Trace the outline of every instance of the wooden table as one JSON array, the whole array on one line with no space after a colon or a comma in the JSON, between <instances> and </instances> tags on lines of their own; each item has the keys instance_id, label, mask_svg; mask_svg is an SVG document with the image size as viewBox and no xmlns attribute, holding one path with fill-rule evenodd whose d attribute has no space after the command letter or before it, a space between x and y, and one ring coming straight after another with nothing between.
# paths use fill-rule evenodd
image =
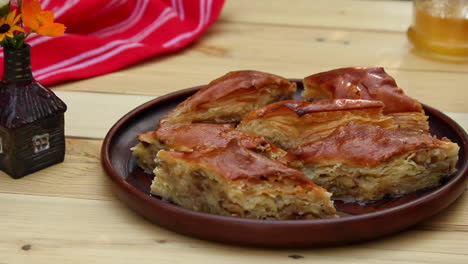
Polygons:
<instances>
[{"instance_id":1,"label":"wooden table","mask_svg":"<svg viewBox=\"0 0 468 264\"><path fill-rule=\"evenodd\" d=\"M411 15L411 3L406 1L304 0L237 0L227 2L220 19L197 43L182 51L150 60L133 67L100 77L56 86L54 91L70 106L66 116L67 152L65 162L19 180L14 180L0 173L0 264L29 263L237 263L396 263L468 263L468 194L464 194L451 206L440 214L404 232L370 242L334 248L276 250L245 248L204 241L177 234L152 224L130 210L114 196L110 189L110 184L101 167L99 153L102 140L111 125L125 113L144 102L167 93L207 82L231 70L242 69L255 69L275 73L292 78L301 78L315 72L347 66L383 66L410 95L447 113L468 130L468 64L452 64L428 60L412 54L405 34Z\"/></svg>"}]
</instances>

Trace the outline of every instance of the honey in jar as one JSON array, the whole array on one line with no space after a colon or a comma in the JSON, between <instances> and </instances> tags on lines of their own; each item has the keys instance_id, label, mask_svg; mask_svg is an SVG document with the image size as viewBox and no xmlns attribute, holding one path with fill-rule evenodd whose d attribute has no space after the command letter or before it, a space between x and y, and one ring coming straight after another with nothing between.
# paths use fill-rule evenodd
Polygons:
<instances>
[{"instance_id":1,"label":"honey in jar","mask_svg":"<svg viewBox=\"0 0 468 264\"><path fill-rule=\"evenodd\" d=\"M452 60L468 61L468 0L415 0L414 3L413 25L409 28L407 33L409 39L417 50L436 58Z\"/></svg>"}]
</instances>

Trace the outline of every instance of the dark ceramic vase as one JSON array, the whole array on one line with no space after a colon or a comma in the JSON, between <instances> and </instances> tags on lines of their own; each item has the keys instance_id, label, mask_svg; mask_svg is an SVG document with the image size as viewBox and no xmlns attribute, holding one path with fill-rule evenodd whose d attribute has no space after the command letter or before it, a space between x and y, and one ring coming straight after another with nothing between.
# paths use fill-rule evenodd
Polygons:
<instances>
[{"instance_id":1,"label":"dark ceramic vase","mask_svg":"<svg viewBox=\"0 0 468 264\"><path fill-rule=\"evenodd\" d=\"M19 178L36 171L63 161L65 153L64 120L64 114L67 108L64 102L51 91L33 78L30 59L30 46L26 44L23 49L4 48L4 71L3 78L0 84L0 169L14 178Z\"/></svg>"}]
</instances>

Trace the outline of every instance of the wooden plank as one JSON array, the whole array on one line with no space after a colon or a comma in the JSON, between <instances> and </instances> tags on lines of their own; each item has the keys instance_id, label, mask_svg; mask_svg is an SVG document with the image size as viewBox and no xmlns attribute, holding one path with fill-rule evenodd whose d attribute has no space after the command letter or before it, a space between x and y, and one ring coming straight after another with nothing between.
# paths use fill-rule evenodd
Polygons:
<instances>
[{"instance_id":1,"label":"wooden plank","mask_svg":"<svg viewBox=\"0 0 468 264\"><path fill-rule=\"evenodd\" d=\"M397 82L397 83L408 95L417 99L421 102L434 107L442 111L451 112L468 113L468 106L464 98L468 98L468 89L463 89L468 81L468 74L464 74L443 72L416 72L400 70L389 69L388 72ZM456 116L461 118L461 116Z\"/></svg>"},{"instance_id":2,"label":"wooden plank","mask_svg":"<svg viewBox=\"0 0 468 264\"><path fill-rule=\"evenodd\" d=\"M410 1L381 1L369 0L365 1L355 0L351 1L331 0L296 0L293 2L286 0L269 1L265 0L256 1L244 0L237 0L235 1L226 1L224 9L219 19L222 22L247 23L269 24L293 26L312 27L323 27L344 28L354 30L363 30L396 31L401 32L406 31L411 22L412 9L412 5Z\"/></svg>"},{"instance_id":3,"label":"wooden plank","mask_svg":"<svg viewBox=\"0 0 468 264\"><path fill-rule=\"evenodd\" d=\"M426 230L433 230L456 231L461 231L468 232L468 193L466 190L459 199L447 208L437 215L428 220L423 222L416 227L417 229Z\"/></svg>"},{"instance_id":4,"label":"wooden plank","mask_svg":"<svg viewBox=\"0 0 468 264\"><path fill-rule=\"evenodd\" d=\"M74 92L61 91L60 90L55 92L69 106L65 116L65 132L67 136L91 138L104 138L110 128L122 117L127 113L136 107L154 98L149 96L125 95L94 93Z\"/></svg>"},{"instance_id":5,"label":"wooden plank","mask_svg":"<svg viewBox=\"0 0 468 264\"><path fill-rule=\"evenodd\" d=\"M462 127L466 131L468 131L468 115L463 113L455 113L447 112L446 114L450 117Z\"/></svg>"},{"instance_id":6,"label":"wooden plank","mask_svg":"<svg viewBox=\"0 0 468 264\"><path fill-rule=\"evenodd\" d=\"M12 179L4 173L0 171L0 193L9 193L30 194L46 196L55 196L107 200L115 199L110 189L110 182L104 173L100 163L100 151L101 141L95 140L72 139L68 138L66 142L66 156L64 162L45 169L17 180Z\"/></svg>"},{"instance_id":7,"label":"wooden plank","mask_svg":"<svg viewBox=\"0 0 468 264\"><path fill-rule=\"evenodd\" d=\"M294 263L298 261L317 261L321 263L394 263L466 263L468 242L466 232L426 231L415 230L407 231L375 241L342 247L315 249L281 249L271 250L239 247L204 241L176 234L150 223L126 208L119 202L9 194L0 194L0 218L10 220L0 226L0 253L3 263L46 263L128 263L129 260L140 263L183 263L205 263L209 261L219 263L256 263L260 262L279 263ZM298 256L302 259L292 259Z\"/></svg>"},{"instance_id":8,"label":"wooden plank","mask_svg":"<svg viewBox=\"0 0 468 264\"><path fill-rule=\"evenodd\" d=\"M454 64L432 61L413 55L404 34L393 34L378 32L368 32L321 29L313 28L309 29L243 24L220 24L215 25L196 43L188 49L166 56L162 56L133 67L96 78L67 83L57 86L60 90L149 95L158 96L178 90L207 83L229 71L243 69L254 69L274 73L290 78L302 78L311 74L342 67L355 66L381 66L386 68L396 79L401 86L418 99L444 111L457 112L468 111L462 95L468 95L468 89L463 89L468 81L468 64Z\"/></svg>"}]
</instances>

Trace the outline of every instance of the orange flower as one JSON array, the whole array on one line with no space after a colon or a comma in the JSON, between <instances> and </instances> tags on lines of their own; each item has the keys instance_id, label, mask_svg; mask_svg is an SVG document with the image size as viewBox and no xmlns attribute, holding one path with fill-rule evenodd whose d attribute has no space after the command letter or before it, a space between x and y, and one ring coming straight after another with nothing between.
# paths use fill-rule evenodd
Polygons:
<instances>
[{"instance_id":1,"label":"orange flower","mask_svg":"<svg viewBox=\"0 0 468 264\"><path fill-rule=\"evenodd\" d=\"M24 0L22 4L22 8L23 22L27 27L39 34L42 35L54 37L62 35L65 31L66 27L62 24L58 23L54 23L54 16L53 11L48 11L42 10L41 6L38 0Z\"/></svg>"},{"instance_id":2,"label":"orange flower","mask_svg":"<svg viewBox=\"0 0 468 264\"><path fill-rule=\"evenodd\" d=\"M8 14L5 19L5 17L0 18L0 41L4 40L5 36L8 37L12 38L14 37L13 32L15 31L19 31L24 32L23 28L20 27L16 25L21 16L21 15L16 16L16 10L11 11L13 12L8 13Z\"/></svg>"}]
</instances>

